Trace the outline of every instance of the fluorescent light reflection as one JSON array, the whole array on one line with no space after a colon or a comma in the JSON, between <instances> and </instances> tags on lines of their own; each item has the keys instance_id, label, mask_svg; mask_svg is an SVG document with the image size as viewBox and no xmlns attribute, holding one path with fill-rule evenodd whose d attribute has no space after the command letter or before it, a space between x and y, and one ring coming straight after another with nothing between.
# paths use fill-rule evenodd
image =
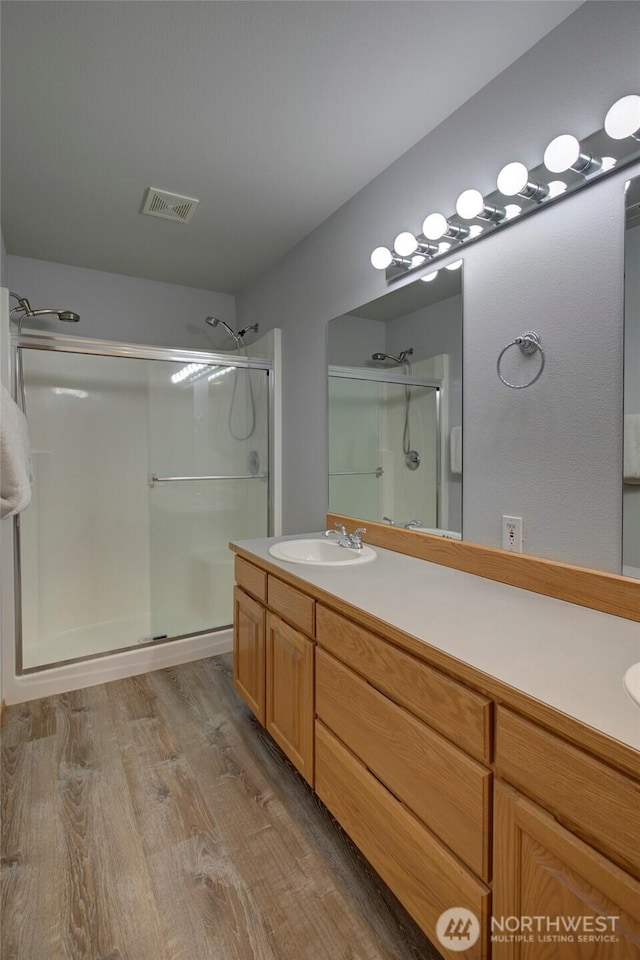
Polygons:
<instances>
[{"instance_id":1,"label":"fluorescent light reflection","mask_svg":"<svg viewBox=\"0 0 640 960\"><path fill-rule=\"evenodd\" d=\"M205 376L207 371L211 370L211 365L193 362L186 365L170 377L173 384L187 383L191 383ZM235 367L220 368L216 367L213 371L207 378L208 382L215 380L235 369Z\"/></svg>"},{"instance_id":2,"label":"fluorescent light reflection","mask_svg":"<svg viewBox=\"0 0 640 960\"><path fill-rule=\"evenodd\" d=\"M220 378L231 372L236 368L232 366L216 370L207 378L209 383L210 382Z\"/></svg>"},{"instance_id":3,"label":"fluorescent light reflection","mask_svg":"<svg viewBox=\"0 0 640 960\"><path fill-rule=\"evenodd\" d=\"M87 391L78 389L56 387L52 389L54 394L60 396L71 396L77 398L87 398L89 395Z\"/></svg>"}]
</instances>

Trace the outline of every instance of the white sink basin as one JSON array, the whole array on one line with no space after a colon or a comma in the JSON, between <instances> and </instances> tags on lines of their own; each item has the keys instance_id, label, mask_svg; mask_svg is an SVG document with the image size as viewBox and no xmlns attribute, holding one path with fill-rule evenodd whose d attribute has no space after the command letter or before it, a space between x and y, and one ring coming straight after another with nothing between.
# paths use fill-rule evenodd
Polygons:
<instances>
[{"instance_id":1,"label":"white sink basin","mask_svg":"<svg viewBox=\"0 0 640 960\"><path fill-rule=\"evenodd\" d=\"M630 667L625 673L623 681L625 690L634 702L640 706L640 661Z\"/></svg>"},{"instance_id":2,"label":"white sink basin","mask_svg":"<svg viewBox=\"0 0 640 960\"><path fill-rule=\"evenodd\" d=\"M302 539L282 541L269 547L269 553L274 557L288 562L321 566L342 566L360 564L372 561L376 558L376 553L372 548L365 545L360 550L341 546L334 541L327 539Z\"/></svg>"}]
</instances>

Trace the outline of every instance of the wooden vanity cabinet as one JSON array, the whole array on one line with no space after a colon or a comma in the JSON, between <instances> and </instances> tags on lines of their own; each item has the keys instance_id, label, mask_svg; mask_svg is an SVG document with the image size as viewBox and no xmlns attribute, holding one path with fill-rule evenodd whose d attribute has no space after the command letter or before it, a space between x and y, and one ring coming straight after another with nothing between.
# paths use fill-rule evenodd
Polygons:
<instances>
[{"instance_id":1,"label":"wooden vanity cabinet","mask_svg":"<svg viewBox=\"0 0 640 960\"><path fill-rule=\"evenodd\" d=\"M452 958L460 949L443 947L436 935L437 920L446 909L465 906L480 920L480 937L463 955L481 960L640 960L640 780L634 754L616 761L593 738L591 729L470 668L447 670L436 650L394 630L389 637L384 625L320 591L302 589L239 557L237 561L234 679L240 694L443 956ZM585 929L573 929L573 941L553 939L554 920L563 917ZM551 930L513 929L518 918L551 918ZM511 928L499 929L507 917Z\"/></svg>"},{"instance_id":2,"label":"wooden vanity cabinet","mask_svg":"<svg viewBox=\"0 0 640 960\"><path fill-rule=\"evenodd\" d=\"M315 603L310 597L281 581L240 557L236 557L236 586L234 590L234 685L253 713L312 787L314 780L314 642L303 631L313 635L315 627Z\"/></svg>"},{"instance_id":3,"label":"wooden vanity cabinet","mask_svg":"<svg viewBox=\"0 0 640 960\"><path fill-rule=\"evenodd\" d=\"M266 716L265 709L266 703L265 692L265 635L266 613L264 607L236 586L234 592L234 686L260 722L264 725Z\"/></svg>"},{"instance_id":4,"label":"wooden vanity cabinet","mask_svg":"<svg viewBox=\"0 0 640 960\"><path fill-rule=\"evenodd\" d=\"M266 663L266 729L309 783L313 786L314 748L314 643L270 611L267 618Z\"/></svg>"},{"instance_id":5,"label":"wooden vanity cabinet","mask_svg":"<svg viewBox=\"0 0 640 960\"><path fill-rule=\"evenodd\" d=\"M496 941L493 945L493 960L553 960L560 956L569 960L640 960L640 783L550 731L502 706L496 712L496 772L499 777L494 790L494 917L534 916L573 918L590 928L568 932L575 938L571 942L541 941L536 930L532 940Z\"/></svg>"},{"instance_id":6,"label":"wooden vanity cabinet","mask_svg":"<svg viewBox=\"0 0 640 960\"><path fill-rule=\"evenodd\" d=\"M495 870L493 915L501 926L493 926L492 960L637 960L640 956L640 883L558 823L551 814L506 784L496 782L494 802ZM575 926L573 931L565 929L566 922ZM521 917L531 926L523 929ZM517 928L511 918L519 918Z\"/></svg>"}]
</instances>

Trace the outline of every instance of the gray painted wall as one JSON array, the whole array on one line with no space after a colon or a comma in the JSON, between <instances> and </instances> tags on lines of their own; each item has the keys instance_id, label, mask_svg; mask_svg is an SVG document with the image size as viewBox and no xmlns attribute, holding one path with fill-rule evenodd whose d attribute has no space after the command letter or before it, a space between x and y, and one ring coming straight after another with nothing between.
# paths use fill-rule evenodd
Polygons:
<instances>
[{"instance_id":1,"label":"gray painted wall","mask_svg":"<svg viewBox=\"0 0 640 960\"><path fill-rule=\"evenodd\" d=\"M33 306L65 308L79 313L82 320L77 324L62 324L54 320L38 322L37 329L100 339L182 348L205 349L229 349L232 344L203 322L206 315L216 315L233 326L235 322L235 298L230 295L204 290L9 255L8 261L11 289L28 298Z\"/></svg>"},{"instance_id":2,"label":"gray painted wall","mask_svg":"<svg viewBox=\"0 0 640 960\"><path fill-rule=\"evenodd\" d=\"M335 365L364 366L374 352L386 352L386 324L382 321L377 321L362 317L347 315L335 319L327 329L328 337L327 345L328 349L328 363Z\"/></svg>"},{"instance_id":3,"label":"gray painted wall","mask_svg":"<svg viewBox=\"0 0 640 960\"><path fill-rule=\"evenodd\" d=\"M527 552L609 570L619 570L621 549L623 182L628 174L619 174L473 246L465 254L464 422L465 426L463 529L467 540L499 546L502 514L523 515ZM638 88L640 3L589 2L343 206L237 299L240 321L282 327L284 364L284 532L309 531L323 526L327 487L326 396L326 322L384 293L384 278L370 267L369 252L404 229L417 230L429 210L453 211L458 193L469 185L490 192L501 165L516 158L531 166L538 164L547 141L566 130L583 137L601 127L606 110L617 98ZM496 379L495 362L500 348L529 328L541 334L549 361L542 379L530 390L510 391Z\"/></svg>"},{"instance_id":4,"label":"gray painted wall","mask_svg":"<svg viewBox=\"0 0 640 960\"><path fill-rule=\"evenodd\" d=\"M0 287L5 287L9 285L8 274L7 254L3 236L0 230Z\"/></svg>"}]
</instances>

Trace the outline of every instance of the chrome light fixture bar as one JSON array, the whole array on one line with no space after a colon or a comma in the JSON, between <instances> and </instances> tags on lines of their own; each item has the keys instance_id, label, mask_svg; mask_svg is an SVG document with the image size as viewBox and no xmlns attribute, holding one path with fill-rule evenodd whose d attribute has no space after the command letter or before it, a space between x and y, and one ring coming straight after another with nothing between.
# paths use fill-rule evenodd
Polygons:
<instances>
[{"instance_id":1,"label":"chrome light fixture bar","mask_svg":"<svg viewBox=\"0 0 640 960\"><path fill-rule=\"evenodd\" d=\"M432 264L508 225L514 220L535 213L585 187L599 181L613 170L618 170L640 160L640 94L629 94L618 99L607 112L602 128L580 140L572 134L565 133L553 138L544 150L543 161L530 169L520 161L509 161L498 173L495 190L483 195L478 189L465 189L458 197L455 214L448 217L439 212L430 213L423 219L420 232L403 231L397 235L392 249L378 246L371 256L372 266L384 270L388 283L421 270L425 272L424 281L429 282L436 277Z\"/></svg>"}]
</instances>

